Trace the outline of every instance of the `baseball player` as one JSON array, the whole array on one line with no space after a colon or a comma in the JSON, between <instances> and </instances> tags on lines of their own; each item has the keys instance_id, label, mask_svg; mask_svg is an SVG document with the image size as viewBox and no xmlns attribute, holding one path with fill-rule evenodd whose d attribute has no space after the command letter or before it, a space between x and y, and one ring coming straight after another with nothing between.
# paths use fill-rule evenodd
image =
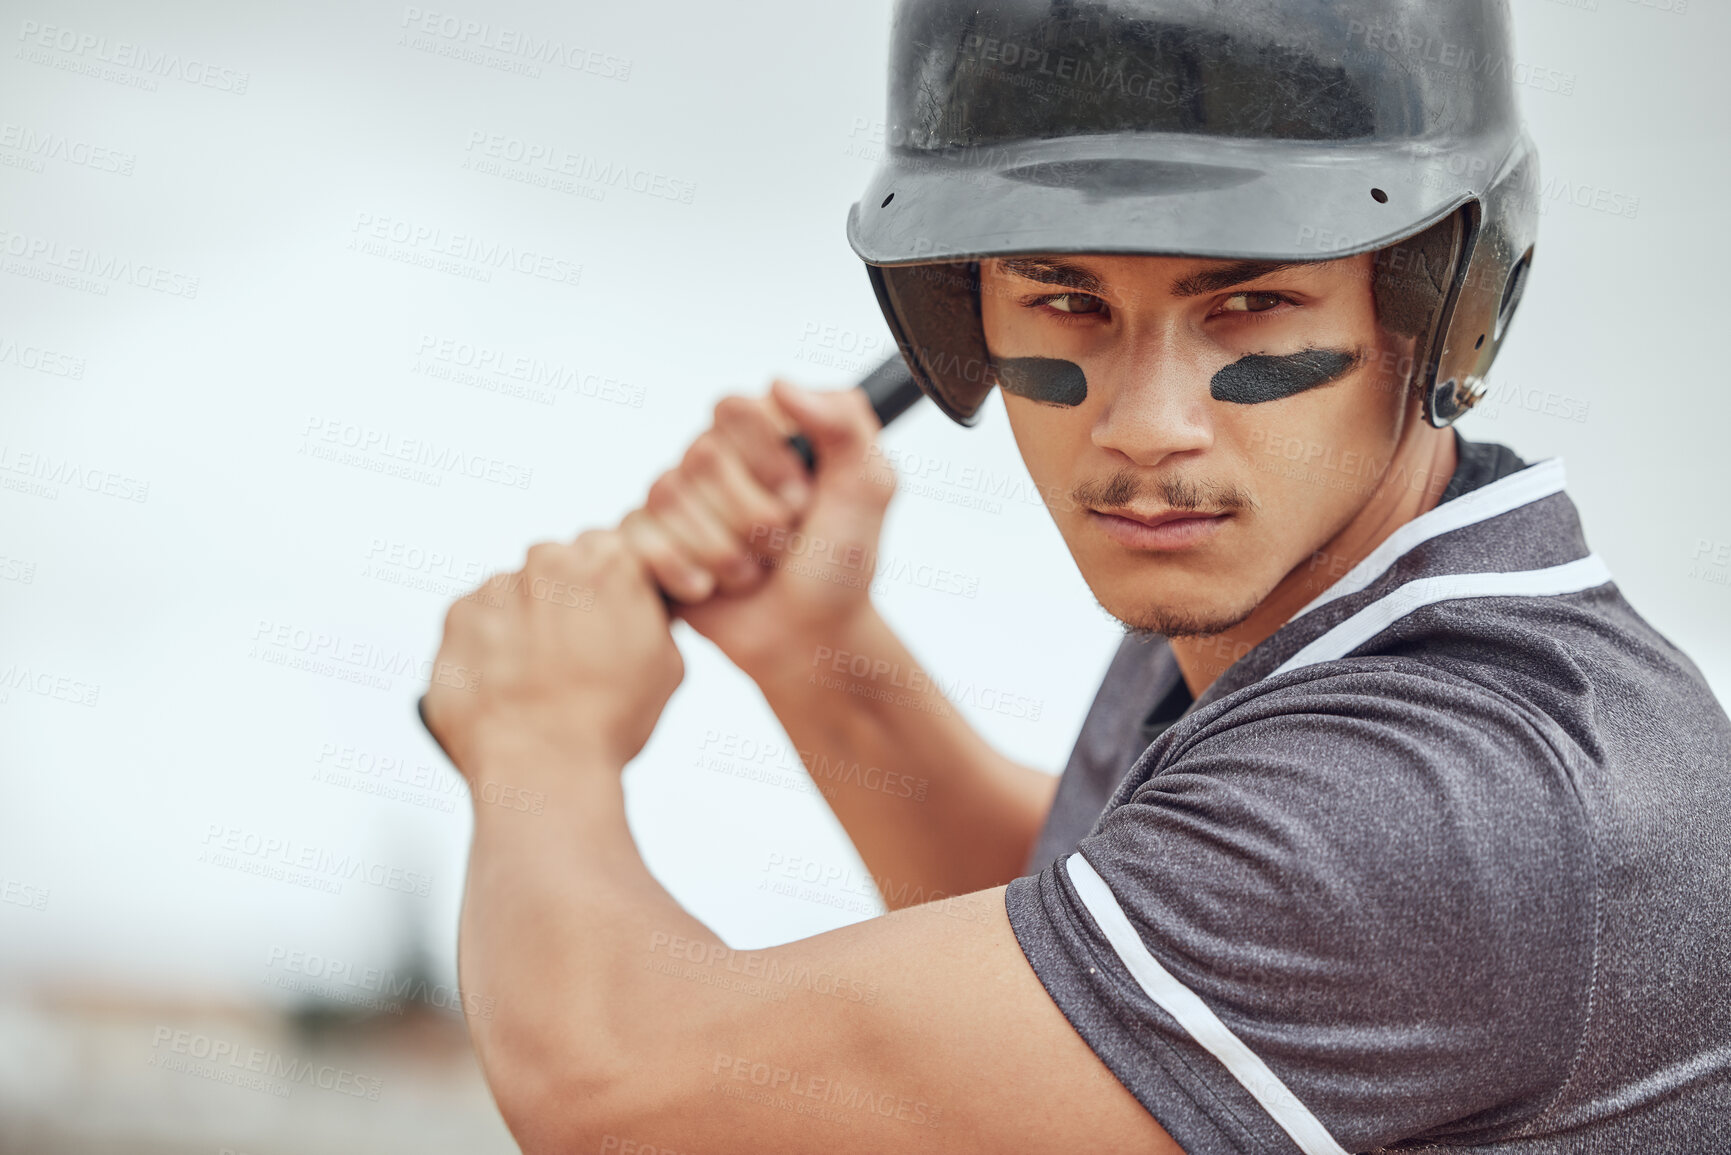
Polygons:
<instances>
[{"instance_id":1,"label":"baseball player","mask_svg":"<svg viewBox=\"0 0 1731 1155\"><path fill-rule=\"evenodd\" d=\"M1508 5L1503 0L899 0L892 37L886 156L847 221L909 372L946 415L969 426L994 386L1030 474L1092 594L1127 630L1058 781L987 745L873 608L869 589L883 516L897 486L864 396L788 386L718 403L713 423L617 527L530 548L525 568L452 607L431 687L426 720L473 788L477 821L459 945L463 985L495 1008L469 1025L500 1110L525 1151L654 1153L1079 1152L1318 1154L1424 1149L1540 1155L1731 1150L1731 724L1694 664L1631 607L1585 539L1561 460L1530 461L1451 427L1475 402L1519 303L1535 245L1537 155L1518 118ZM626 828L620 780L683 674L671 620L684 619L755 680L862 857L892 913L765 951L732 950L655 882ZM810 443L810 472L786 439Z\"/></svg>"}]
</instances>

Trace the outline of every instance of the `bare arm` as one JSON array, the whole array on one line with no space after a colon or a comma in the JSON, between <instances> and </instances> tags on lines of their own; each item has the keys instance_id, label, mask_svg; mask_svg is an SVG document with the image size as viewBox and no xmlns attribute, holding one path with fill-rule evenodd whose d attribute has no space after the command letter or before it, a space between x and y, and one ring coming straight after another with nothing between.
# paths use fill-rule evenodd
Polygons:
<instances>
[{"instance_id":1,"label":"bare arm","mask_svg":"<svg viewBox=\"0 0 1731 1155\"><path fill-rule=\"evenodd\" d=\"M476 829L461 919L459 963L471 1036L501 1113L527 1155L621 1151L643 1146L720 1155L911 1153L1129 1151L1184 1155L1072 1028L1031 971L1008 924L1001 888L926 904L762 952L736 953L677 905L646 869L626 826L620 773L643 746L684 671L664 606L641 560L618 531L588 531L569 546L536 545L522 573L489 582L487 599L461 599L448 615L435 678L425 700L428 725L471 786ZM581 603L540 595L561 585L594 592Z\"/></svg>"},{"instance_id":2,"label":"bare arm","mask_svg":"<svg viewBox=\"0 0 1731 1155\"><path fill-rule=\"evenodd\" d=\"M526 746L495 752L482 776L527 785L549 799L541 815L479 804L461 925L460 969L468 1005L495 1007L492 1017L470 1016L470 1031L501 1112L526 1155L654 1149L715 1155L879 1155L883 1152L1060 1155L1089 1151L1184 1155L1180 1148L1091 1051L1047 995L1009 929L1001 887L904 910L767 950L733 951L674 901L646 871L625 826L617 766Z\"/></svg>"},{"instance_id":3,"label":"bare arm","mask_svg":"<svg viewBox=\"0 0 1731 1155\"><path fill-rule=\"evenodd\" d=\"M895 488L895 471L876 448L877 419L858 390L806 394L779 384L766 398L726 397L716 406L714 425L694 442L679 465L656 480L643 507L628 514L619 527L687 621L756 681L892 908L1006 882L1020 873L1055 790L1055 778L1009 759L991 747L916 669L914 659L872 606L869 593L883 517ZM856 678L825 660L841 653L868 656L876 668L900 670L900 678ZM797 428L811 439L818 468L808 484L805 468L783 439ZM790 483L805 487L805 493L784 494Z\"/></svg>"},{"instance_id":4,"label":"bare arm","mask_svg":"<svg viewBox=\"0 0 1731 1155\"><path fill-rule=\"evenodd\" d=\"M754 676L818 787L849 835L891 910L1002 884L1019 875L1050 805L1057 778L1016 762L994 749L944 696L874 609L842 635L786 653L783 664L759 670Z\"/></svg>"}]
</instances>

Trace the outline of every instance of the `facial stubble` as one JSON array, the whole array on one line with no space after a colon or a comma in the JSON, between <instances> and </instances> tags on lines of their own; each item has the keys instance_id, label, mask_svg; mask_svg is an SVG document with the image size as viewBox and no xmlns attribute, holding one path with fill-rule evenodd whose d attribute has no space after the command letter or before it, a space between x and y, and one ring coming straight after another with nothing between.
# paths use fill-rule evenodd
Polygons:
<instances>
[{"instance_id":1,"label":"facial stubble","mask_svg":"<svg viewBox=\"0 0 1731 1155\"><path fill-rule=\"evenodd\" d=\"M1235 486L1201 483L1178 477L1164 477L1152 482L1143 482L1132 469L1120 469L1103 482L1083 482L1076 486L1071 497L1079 508L1105 510L1152 505L1185 512L1239 515L1256 512L1259 507L1250 492ZM1242 606L1210 615L1201 614L1191 607L1155 604L1138 607L1128 616L1120 615L1101 603L1101 609L1118 621L1126 635L1143 639L1217 636L1247 620L1261 604L1260 596Z\"/></svg>"}]
</instances>

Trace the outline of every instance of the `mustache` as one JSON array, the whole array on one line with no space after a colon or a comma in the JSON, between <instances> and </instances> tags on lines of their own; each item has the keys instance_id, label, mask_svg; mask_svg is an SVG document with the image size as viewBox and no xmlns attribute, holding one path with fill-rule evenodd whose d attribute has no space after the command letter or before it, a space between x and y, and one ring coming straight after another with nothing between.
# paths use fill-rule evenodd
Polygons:
<instances>
[{"instance_id":1,"label":"mustache","mask_svg":"<svg viewBox=\"0 0 1731 1155\"><path fill-rule=\"evenodd\" d=\"M1258 509L1258 505L1249 491L1239 487L1169 475L1146 480L1133 468L1124 466L1102 481L1084 481L1073 489L1071 497L1079 506L1106 509L1158 506L1178 511L1217 514Z\"/></svg>"}]
</instances>

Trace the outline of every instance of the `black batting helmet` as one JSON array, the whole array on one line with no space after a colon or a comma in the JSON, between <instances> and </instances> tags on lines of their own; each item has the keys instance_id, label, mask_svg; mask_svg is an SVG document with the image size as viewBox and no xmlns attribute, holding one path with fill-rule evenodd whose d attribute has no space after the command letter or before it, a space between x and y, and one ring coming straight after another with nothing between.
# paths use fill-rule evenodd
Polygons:
<instances>
[{"instance_id":1,"label":"black batting helmet","mask_svg":"<svg viewBox=\"0 0 1731 1155\"><path fill-rule=\"evenodd\" d=\"M848 220L849 243L867 264L883 311L914 376L947 415L969 426L997 378L980 327L976 264L981 257L1041 253L1113 253L1235 259L1322 260L1375 251L1377 315L1386 327L1417 338L1413 379L1431 424L1445 427L1475 402L1519 300L1536 236L1537 153L1521 122L1514 91L1524 66L1514 59L1507 0L899 0L893 19L885 155Z\"/></svg>"}]
</instances>

